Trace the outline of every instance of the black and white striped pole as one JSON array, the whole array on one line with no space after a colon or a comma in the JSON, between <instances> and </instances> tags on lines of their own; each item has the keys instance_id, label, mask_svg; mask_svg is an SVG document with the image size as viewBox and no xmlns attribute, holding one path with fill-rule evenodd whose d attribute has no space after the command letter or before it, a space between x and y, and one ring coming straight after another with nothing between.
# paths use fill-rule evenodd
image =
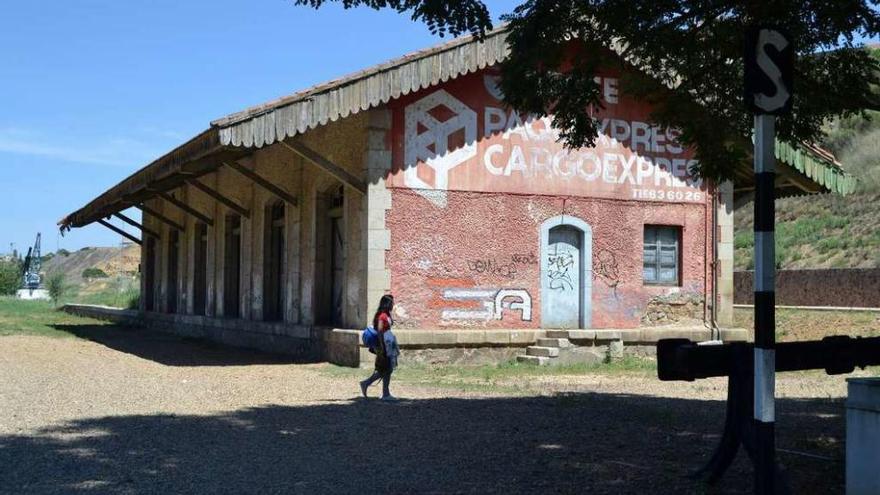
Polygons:
<instances>
[{"instance_id":1,"label":"black and white striped pole","mask_svg":"<svg viewBox=\"0 0 880 495\"><path fill-rule=\"evenodd\" d=\"M789 37L776 28L758 28L750 31L746 38L745 63L745 101L754 114L754 175L755 191L754 214L754 253L755 265L754 288L754 403L755 461L755 493L762 495L775 494L775 249L774 229L775 219L775 129L776 115L790 112L792 101L792 75L794 51Z\"/></svg>"},{"instance_id":2,"label":"black and white striped pole","mask_svg":"<svg viewBox=\"0 0 880 495\"><path fill-rule=\"evenodd\" d=\"M755 494L774 494L773 482L775 461L774 423L775 419L775 243L774 239L775 201L774 191L775 171L774 145L775 141L775 115L755 115L755 128L754 176L755 180L754 225L755 274L754 279L754 398L756 487Z\"/></svg>"}]
</instances>

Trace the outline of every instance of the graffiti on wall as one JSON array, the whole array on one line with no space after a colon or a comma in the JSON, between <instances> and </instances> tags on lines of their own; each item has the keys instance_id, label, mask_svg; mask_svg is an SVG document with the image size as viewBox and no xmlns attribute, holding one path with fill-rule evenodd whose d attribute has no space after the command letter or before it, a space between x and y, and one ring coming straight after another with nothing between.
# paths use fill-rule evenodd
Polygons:
<instances>
[{"instance_id":1,"label":"graffiti on wall","mask_svg":"<svg viewBox=\"0 0 880 495\"><path fill-rule=\"evenodd\" d=\"M576 194L586 196L674 202L703 202L706 198L702 181L691 173L698 164L690 151L678 143L679 130L647 124L650 108L618 93L618 80L613 77L597 77L602 89L603 108L596 110L599 132L595 147L568 150L559 139L561 133L552 126L552 116L539 116L520 113L504 106L492 75L488 72L476 79L462 81L434 91L403 106L403 125L395 136L402 144L403 153L397 166L404 173L393 176L397 185L408 187L442 209L447 205L447 190L538 193L545 194Z\"/></svg>"},{"instance_id":2,"label":"graffiti on wall","mask_svg":"<svg viewBox=\"0 0 880 495\"><path fill-rule=\"evenodd\" d=\"M574 285L570 272L575 263L573 253L568 251L555 252L548 255L547 276L549 280L549 288L555 290L570 290L574 289Z\"/></svg>"},{"instance_id":3,"label":"graffiti on wall","mask_svg":"<svg viewBox=\"0 0 880 495\"><path fill-rule=\"evenodd\" d=\"M615 296L617 295L616 290L620 283L619 276L619 268L615 253L607 249L600 249L594 257L593 264L592 275L594 280L598 279L605 283L612 291Z\"/></svg>"},{"instance_id":4,"label":"graffiti on wall","mask_svg":"<svg viewBox=\"0 0 880 495\"><path fill-rule=\"evenodd\" d=\"M524 289L474 288L456 288L441 289L441 319L446 320L503 320L504 310L519 311L520 321L531 321L532 303L531 297L528 291Z\"/></svg>"},{"instance_id":5,"label":"graffiti on wall","mask_svg":"<svg viewBox=\"0 0 880 495\"><path fill-rule=\"evenodd\" d=\"M470 272L483 275L492 275L510 279L514 279L517 275L517 265L532 265L537 264L537 257L532 253L519 253L511 255L509 262L504 261L498 262L496 257L467 260L467 267Z\"/></svg>"}]
</instances>

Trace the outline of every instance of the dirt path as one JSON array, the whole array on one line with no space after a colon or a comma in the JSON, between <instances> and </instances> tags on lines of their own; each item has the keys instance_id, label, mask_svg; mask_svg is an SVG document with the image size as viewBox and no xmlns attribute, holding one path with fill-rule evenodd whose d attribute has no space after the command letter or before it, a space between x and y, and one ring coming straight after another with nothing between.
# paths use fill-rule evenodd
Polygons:
<instances>
[{"instance_id":1,"label":"dirt path","mask_svg":"<svg viewBox=\"0 0 880 495\"><path fill-rule=\"evenodd\" d=\"M0 493L353 493L524 493L544 490L555 493L707 493L704 485L681 477L712 453L723 420L725 383L717 380L666 385L644 375L592 375L573 377L529 377L519 392L396 384L394 393L409 399L393 405L357 398L354 377L329 372L329 365L290 364L274 356L207 345L158 334L97 327L80 335L88 340L19 336L0 339ZM843 469L843 379L814 374L780 376L779 447L831 458L826 460L781 453L780 458L790 470L795 493L841 492ZM721 485L708 493L751 493L749 467L741 456Z\"/></svg>"}]
</instances>

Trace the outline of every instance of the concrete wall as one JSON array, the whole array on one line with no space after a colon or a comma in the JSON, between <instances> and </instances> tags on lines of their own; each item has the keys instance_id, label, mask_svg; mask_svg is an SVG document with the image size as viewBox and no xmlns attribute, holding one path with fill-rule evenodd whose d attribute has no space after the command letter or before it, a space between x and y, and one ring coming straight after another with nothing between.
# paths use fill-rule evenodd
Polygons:
<instances>
[{"instance_id":1,"label":"concrete wall","mask_svg":"<svg viewBox=\"0 0 880 495\"><path fill-rule=\"evenodd\" d=\"M805 270L777 270L776 283L776 305L880 308L880 269L827 269ZM735 303L740 304L753 304L753 271L737 271L735 275Z\"/></svg>"}]
</instances>

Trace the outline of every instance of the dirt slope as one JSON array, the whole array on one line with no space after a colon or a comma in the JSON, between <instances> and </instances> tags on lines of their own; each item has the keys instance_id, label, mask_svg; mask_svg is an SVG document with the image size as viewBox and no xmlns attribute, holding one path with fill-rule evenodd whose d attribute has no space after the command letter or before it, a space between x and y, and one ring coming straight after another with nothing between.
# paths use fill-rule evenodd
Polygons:
<instances>
[{"instance_id":1,"label":"dirt slope","mask_svg":"<svg viewBox=\"0 0 880 495\"><path fill-rule=\"evenodd\" d=\"M140 262L140 246L132 244L121 247L87 247L67 255L57 254L43 263L43 271L47 274L60 272L64 273L68 282L79 285L83 283L82 272L89 268L97 268L103 270L110 278L120 275L135 275L138 271L138 266Z\"/></svg>"}]
</instances>

